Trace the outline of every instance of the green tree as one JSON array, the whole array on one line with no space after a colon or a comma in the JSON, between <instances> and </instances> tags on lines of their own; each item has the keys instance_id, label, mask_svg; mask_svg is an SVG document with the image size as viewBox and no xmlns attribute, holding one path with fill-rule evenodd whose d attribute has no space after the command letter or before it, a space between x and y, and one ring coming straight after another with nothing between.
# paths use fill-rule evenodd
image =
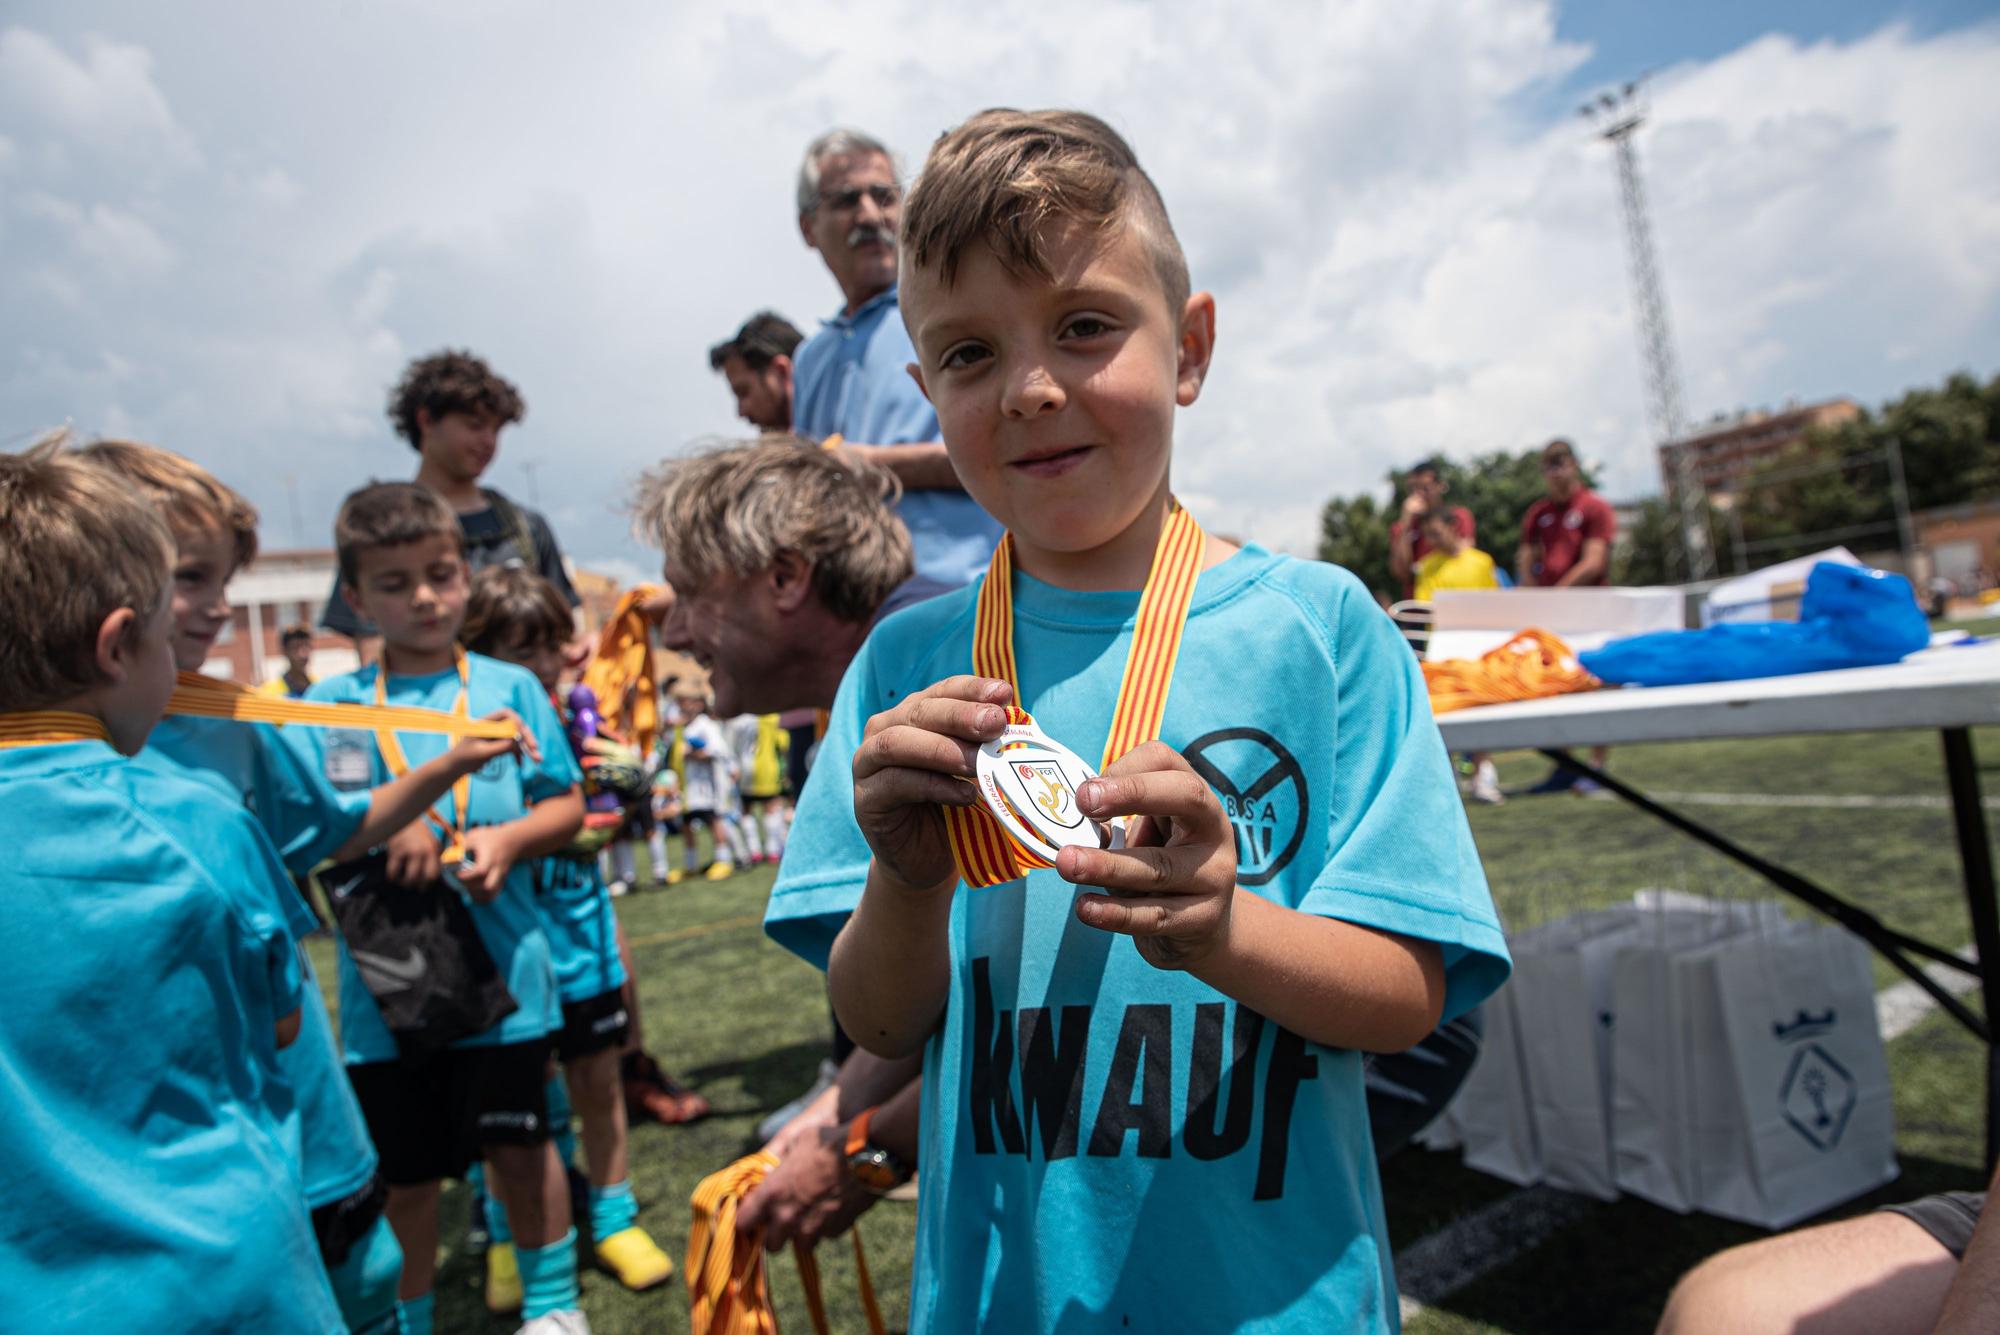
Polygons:
<instances>
[{"instance_id":1,"label":"green tree","mask_svg":"<svg viewBox=\"0 0 2000 1335\"><path fill-rule=\"evenodd\" d=\"M1380 511L1373 496L1364 494L1353 498L1335 498L1327 503L1322 512L1319 552L1321 559L1345 567L1375 592L1393 598L1401 596L1389 568L1389 524L1394 516Z\"/></svg>"}]
</instances>

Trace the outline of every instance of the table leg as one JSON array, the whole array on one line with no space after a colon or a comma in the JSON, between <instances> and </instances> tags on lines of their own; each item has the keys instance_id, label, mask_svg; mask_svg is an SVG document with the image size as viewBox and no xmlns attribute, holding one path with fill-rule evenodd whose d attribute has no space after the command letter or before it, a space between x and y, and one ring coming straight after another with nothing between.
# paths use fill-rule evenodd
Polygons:
<instances>
[{"instance_id":1,"label":"table leg","mask_svg":"<svg viewBox=\"0 0 2000 1335\"><path fill-rule=\"evenodd\" d=\"M1973 744L1968 728L1943 729L1941 739L1975 947L1982 969L1984 1011L1990 1025L2000 1014L2000 900L1996 900L1993 861ZM2000 1152L2000 1049L1990 1042L1987 1048L1985 1144L1985 1165L1990 1173Z\"/></svg>"}]
</instances>

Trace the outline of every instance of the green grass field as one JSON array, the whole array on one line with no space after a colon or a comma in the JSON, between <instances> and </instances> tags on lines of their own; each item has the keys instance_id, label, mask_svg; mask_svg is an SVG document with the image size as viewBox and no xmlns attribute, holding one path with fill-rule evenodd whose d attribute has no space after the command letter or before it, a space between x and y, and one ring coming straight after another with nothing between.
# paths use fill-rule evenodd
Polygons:
<instances>
[{"instance_id":1,"label":"green grass field","mask_svg":"<svg viewBox=\"0 0 2000 1335\"><path fill-rule=\"evenodd\" d=\"M761 869L721 882L650 889L617 902L637 958L651 1049L714 1102L718 1115L691 1128L637 1127L632 1146L642 1223L680 1263L686 1245L689 1193L699 1178L749 1149L756 1120L809 1084L827 1041L821 976L764 939L758 925L771 877ZM1451 1332L1649 1331L1676 1276L1707 1254L1759 1235L1748 1228L1629 1201L1588 1207L1581 1218L1540 1246L1420 1314L1408 1329L1421 1335ZM1503 918L1514 927L1660 885L1713 894L1756 893L1747 874L1613 799L1558 796L1472 809L1471 820ZM1695 814L1730 837L1867 905L1894 924L1954 947L1969 939L1949 811L1941 809L1705 806ZM1907 733L1621 748L1611 764L1645 791L1940 798L1945 791L1936 736ZM1980 1187L1981 1053L1973 1038L1935 1014L1890 1046L1903 1179L1842 1213L1937 1190ZM1400 1249L1515 1188L1462 1168L1455 1155L1408 1151L1384 1170L1392 1243ZM585 1309L599 1334L685 1331L689 1316L682 1282L634 1297L594 1271L583 1276ZM449 1192L436 1317L441 1333L511 1330L481 1308L477 1267L457 1249L466 1207L463 1190ZM862 1231L892 1329L905 1313L915 1207L887 1202L863 1219ZM837 1329L861 1330L846 1246L821 1252ZM789 1257L774 1262L773 1285L785 1330L809 1330ZM1537 756L1502 757L1503 786L1525 788L1547 769ZM2000 730L1978 736L1986 792L2000 797ZM1879 968L1878 986L1897 976Z\"/></svg>"}]
</instances>

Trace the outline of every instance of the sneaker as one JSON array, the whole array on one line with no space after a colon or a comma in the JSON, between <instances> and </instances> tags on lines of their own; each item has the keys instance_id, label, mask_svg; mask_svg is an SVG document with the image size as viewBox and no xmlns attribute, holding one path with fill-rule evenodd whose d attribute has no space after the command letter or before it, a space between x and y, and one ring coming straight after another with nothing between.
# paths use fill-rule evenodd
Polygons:
<instances>
[{"instance_id":1,"label":"sneaker","mask_svg":"<svg viewBox=\"0 0 2000 1335\"><path fill-rule=\"evenodd\" d=\"M1497 780L1497 770L1491 761L1479 765L1475 771L1470 786L1470 795L1475 802L1491 805L1503 804L1505 799Z\"/></svg>"},{"instance_id":2,"label":"sneaker","mask_svg":"<svg viewBox=\"0 0 2000 1335\"><path fill-rule=\"evenodd\" d=\"M1530 795L1544 795L1568 792L1579 782L1579 776L1573 771L1557 766L1541 781L1526 790Z\"/></svg>"},{"instance_id":3,"label":"sneaker","mask_svg":"<svg viewBox=\"0 0 2000 1335\"><path fill-rule=\"evenodd\" d=\"M527 1322L517 1329L516 1335L590 1335L590 1328L586 1318L580 1310L567 1309L545 1314Z\"/></svg>"},{"instance_id":4,"label":"sneaker","mask_svg":"<svg viewBox=\"0 0 2000 1335\"><path fill-rule=\"evenodd\" d=\"M839 1066L829 1058L822 1060L814 1083L803 1093L771 1113L757 1125L756 1134L759 1143L768 1143L782 1127L796 1116L833 1084L838 1075Z\"/></svg>"},{"instance_id":5,"label":"sneaker","mask_svg":"<svg viewBox=\"0 0 2000 1335\"><path fill-rule=\"evenodd\" d=\"M519 1312L525 1298L514 1243L491 1243L486 1252L486 1280L484 1298L487 1309L496 1314Z\"/></svg>"},{"instance_id":6,"label":"sneaker","mask_svg":"<svg viewBox=\"0 0 2000 1335\"><path fill-rule=\"evenodd\" d=\"M1579 777L1571 787L1571 793L1580 796L1593 796L1606 794L1607 790L1598 782L1587 777Z\"/></svg>"},{"instance_id":7,"label":"sneaker","mask_svg":"<svg viewBox=\"0 0 2000 1335\"><path fill-rule=\"evenodd\" d=\"M630 884L622 879L611 881L607 888L610 896L615 898L625 896L630 890Z\"/></svg>"},{"instance_id":8,"label":"sneaker","mask_svg":"<svg viewBox=\"0 0 2000 1335\"><path fill-rule=\"evenodd\" d=\"M677 1081L647 1053L636 1052L627 1054L620 1067L629 1123L636 1124L651 1120L670 1125L689 1123L709 1115L713 1109L705 1097Z\"/></svg>"},{"instance_id":9,"label":"sneaker","mask_svg":"<svg viewBox=\"0 0 2000 1335\"><path fill-rule=\"evenodd\" d=\"M668 1281L674 1273L672 1261L641 1227L633 1226L619 1231L598 1242L593 1250L598 1262L618 1279L626 1289L636 1292L651 1289Z\"/></svg>"},{"instance_id":10,"label":"sneaker","mask_svg":"<svg viewBox=\"0 0 2000 1335\"><path fill-rule=\"evenodd\" d=\"M683 881L685 874L681 869L669 869L665 877L666 884L671 885L678 885Z\"/></svg>"},{"instance_id":11,"label":"sneaker","mask_svg":"<svg viewBox=\"0 0 2000 1335\"><path fill-rule=\"evenodd\" d=\"M710 881L719 881L727 878L734 874L735 868L731 863L724 861L718 861L711 864L704 873L705 878Z\"/></svg>"}]
</instances>

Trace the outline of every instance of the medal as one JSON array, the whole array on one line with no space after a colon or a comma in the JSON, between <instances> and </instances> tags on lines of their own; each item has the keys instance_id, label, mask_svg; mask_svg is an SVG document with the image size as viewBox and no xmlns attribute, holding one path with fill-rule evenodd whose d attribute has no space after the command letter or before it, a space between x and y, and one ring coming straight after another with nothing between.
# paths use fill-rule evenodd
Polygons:
<instances>
[{"instance_id":1,"label":"medal","mask_svg":"<svg viewBox=\"0 0 2000 1335\"><path fill-rule=\"evenodd\" d=\"M976 782L986 807L1011 835L1052 864L1060 849L1067 846L1094 848L1122 846L1122 829L1102 826L1081 813L1076 791L1097 773L1070 749L1048 737L1031 721L1008 724L999 737L983 745L976 760Z\"/></svg>"},{"instance_id":2,"label":"medal","mask_svg":"<svg viewBox=\"0 0 2000 1335\"><path fill-rule=\"evenodd\" d=\"M947 830L963 882L975 888L1017 880L1029 870L1052 867L1061 847L1123 848L1123 828L1117 821L1106 827L1084 816L1077 803L1076 788L1097 774L1071 750L1046 735L1025 710L1009 706L1002 735L981 748L974 767L979 806L944 808ZM1198 523L1175 501L1165 521L1139 606L1102 763L1105 768L1141 743L1157 737L1206 539ZM978 595L972 655L974 673L1007 681L1023 699L1013 645L1012 534L1001 537Z\"/></svg>"}]
</instances>

